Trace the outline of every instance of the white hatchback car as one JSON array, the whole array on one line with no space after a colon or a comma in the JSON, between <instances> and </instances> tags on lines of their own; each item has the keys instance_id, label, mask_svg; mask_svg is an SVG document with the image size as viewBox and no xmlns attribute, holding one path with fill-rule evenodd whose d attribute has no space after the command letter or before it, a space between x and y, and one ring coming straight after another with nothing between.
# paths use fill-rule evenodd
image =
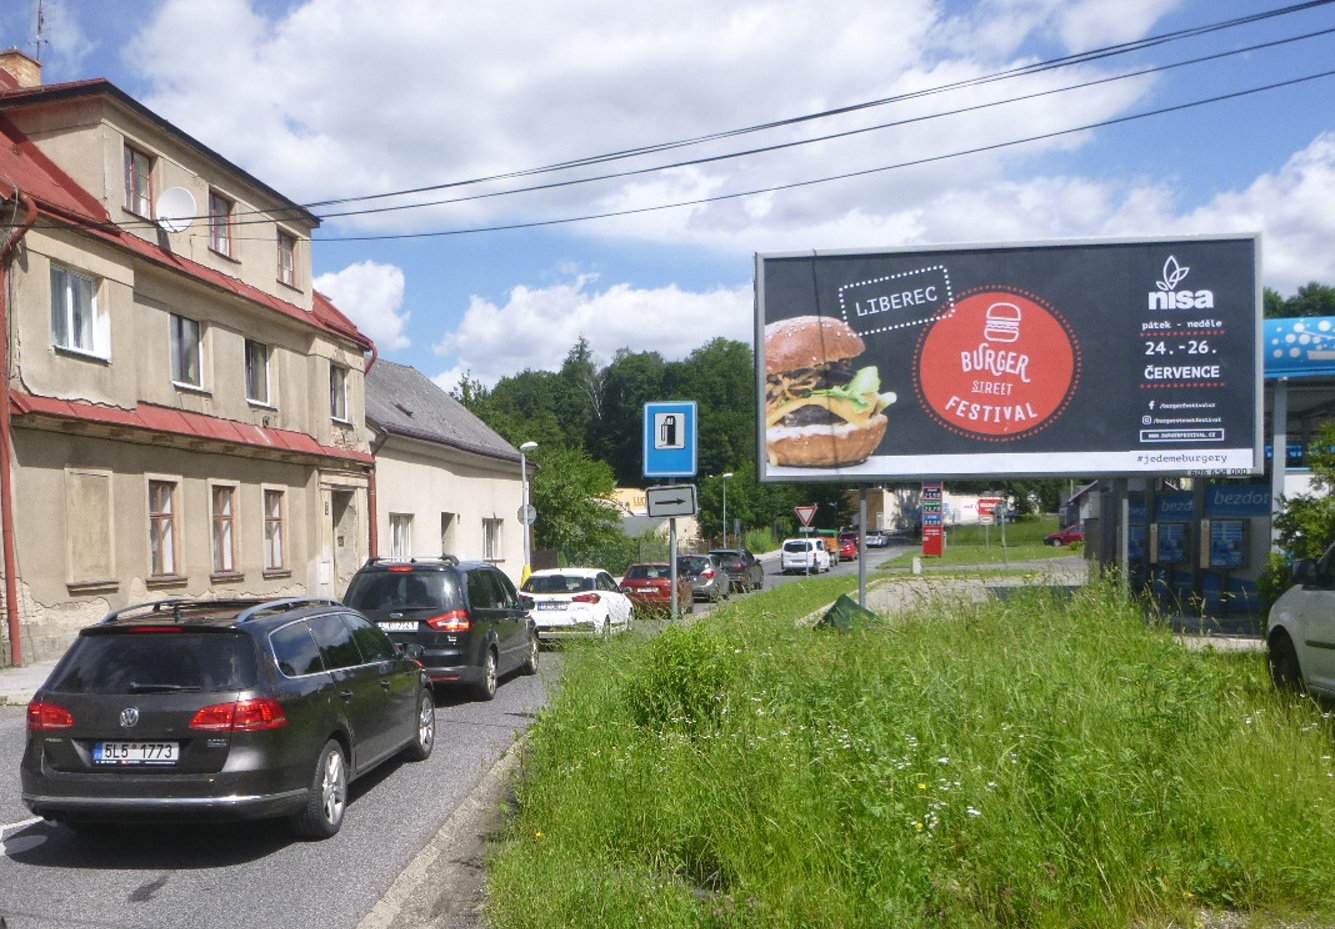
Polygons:
<instances>
[{"instance_id":1,"label":"white hatchback car","mask_svg":"<svg viewBox=\"0 0 1335 929\"><path fill-rule=\"evenodd\" d=\"M829 552L822 540L813 538L795 538L786 540L783 544L781 555L781 569L784 574L795 572L802 573L818 573L831 570L831 560Z\"/></svg>"},{"instance_id":2,"label":"white hatchback car","mask_svg":"<svg viewBox=\"0 0 1335 929\"><path fill-rule=\"evenodd\" d=\"M536 622L539 639L545 641L568 637L605 635L628 630L633 603L607 571L595 568L541 569L532 573L522 587L522 594L534 601L532 614Z\"/></svg>"},{"instance_id":3,"label":"white hatchback car","mask_svg":"<svg viewBox=\"0 0 1335 929\"><path fill-rule=\"evenodd\" d=\"M1271 674L1276 687L1285 690L1306 690L1335 699L1335 546L1331 546L1319 560L1301 559L1293 564L1293 585L1282 594L1271 608L1267 625L1266 638Z\"/></svg>"}]
</instances>

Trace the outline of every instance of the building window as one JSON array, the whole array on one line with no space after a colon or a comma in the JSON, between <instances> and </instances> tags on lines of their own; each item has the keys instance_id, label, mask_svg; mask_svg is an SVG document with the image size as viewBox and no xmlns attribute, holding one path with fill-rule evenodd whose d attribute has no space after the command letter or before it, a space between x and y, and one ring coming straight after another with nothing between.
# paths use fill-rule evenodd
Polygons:
<instances>
[{"instance_id":1,"label":"building window","mask_svg":"<svg viewBox=\"0 0 1335 929\"><path fill-rule=\"evenodd\" d=\"M172 314L171 322L172 380L177 383L202 388L202 328L199 321Z\"/></svg>"},{"instance_id":2,"label":"building window","mask_svg":"<svg viewBox=\"0 0 1335 929\"><path fill-rule=\"evenodd\" d=\"M278 233L277 270L279 282L296 287L295 259L296 245L296 238L280 229Z\"/></svg>"},{"instance_id":3,"label":"building window","mask_svg":"<svg viewBox=\"0 0 1335 929\"><path fill-rule=\"evenodd\" d=\"M265 344L247 339L245 343L245 370L247 399L253 402L267 405L270 401L269 388L269 348Z\"/></svg>"},{"instance_id":4,"label":"building window","mask_svg":"<svg viewBox=\"0 0 1335 929\"><path fill-rule=\"evenodd\" d=\"M263 493L264 519L264 562L266 570L280 570L286 568L285 541L285 495L283 491L266 489Z\"/></svg>"},{"instance_id":5,"label":"building window","mask_svg":"<svg viewBox=\"0 0 1335 929\"><path fill-rule=\"evenodd\" d=\"M235 486L215 485L212 489L212 525L213 569L215 573L236 572L235 526Z\"/></svg>"},{"instance_id":6,"label":"building window","mask_svg":"<svg viewBox=\"0 0 1335 929\"><path fill-rule=\"evenodd\" d=\"M99 283L94 279L53 264L51 270L53 343L58 347L98 355L104 357L108 354L109 335L105 315L99 312L98 299Z\"/></svg>"},{"instance_id":7,"label":"building window","mask_svg":"<svg viewBox=\"0 0 1335 929\"><path fill-rule=\"evenodd\" d=\"M503 556L503 519L483 519L483 556L485 560L496 561L502 560Z\"/></svg>"},{"instance_id":8,"label":"building window","mask_svg":"<svg viewBox=\"0 0 1335 929\"><path fill-rule=\"evenodd\" d=\"M413 515L409 514L390 513L389 517L391 541L391 557L401 559L411 557L413 553L412 534Z\"/></svg>"},{"instance_id":9,"label":"building window","mask_svg":"<svg viewBox=\"0 0 1335 929\"><path fill-rule=\"evenodd\" d=\"M149 509L151 562L150 571L152 576L166 576L178 574L177 543L175 529L177 484L171 481L149 480Z\"/></svg>"},{"instance_id":10,"label":"building window","mask_svg":"<svg viewBox=\"0 0 1335 929\"><path fill-rule=\"evenodd\" d=\"M127 144L124 151L125 191L125 208L131 212L146 218L152 218L152 187L151 178L152 160L149 155Z\"/></svg>"},{"instance_id":11,"label":"building window","mask_svg":"<svg viewBox=\"0 0 1335 929\"><path fill-rule=\"evenodd\" d=\"M211 190L209 196L209 220L210 248L223 255L231 257L231 227L234 204L231 200Z\"/></svg>"},{"instance_id":12,"label":"building window","mask_svg":"<svg viewBox=\"0 0 1335 929\"><path fill-rule=\"evenodd\" d=\"M330 412L333 419L343 422L348 421L347 408L347 381L348 369L342 366L330 363Z\"/></svg>"}]
</instances>

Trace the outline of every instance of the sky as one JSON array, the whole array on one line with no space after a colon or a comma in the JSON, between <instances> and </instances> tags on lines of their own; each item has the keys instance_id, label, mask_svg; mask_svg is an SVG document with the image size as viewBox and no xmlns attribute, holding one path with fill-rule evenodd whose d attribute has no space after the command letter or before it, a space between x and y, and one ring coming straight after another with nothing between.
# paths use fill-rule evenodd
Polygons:
<instances>
[{"instance_id":1,"label":"sky","mask_svg":"<svg viewBox=\"0 0 1335 929\"><path fill-rule=\"evenodd\" d=\"M465 376L487 385L524 370L557 370L581 337L602 365L623 348L679 360L717 336L753 343L755 254L1261 232L1262 282L1287 297L1308 281L1335 281L1335 5L1238 0L663 0L655 4L598 0L41 0L41 43L37 42L39 0L7 0L0 8L0 44L41 57L44 83L104 77L183 131L322 218L313 246L316 286L376 342L379 356L420 370L449 391ZM1202 32L1166 42L1142 41L1185 30Z\"/></svg>"}]
</instances>

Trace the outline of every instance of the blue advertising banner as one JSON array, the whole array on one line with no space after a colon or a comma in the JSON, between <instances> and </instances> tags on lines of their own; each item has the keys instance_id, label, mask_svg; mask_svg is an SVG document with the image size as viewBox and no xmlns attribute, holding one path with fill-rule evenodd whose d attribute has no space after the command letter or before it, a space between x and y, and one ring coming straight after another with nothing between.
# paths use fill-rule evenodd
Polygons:
<instances>
[{"instance_id":1,"label":"blue advertising banner","mask_svg":"<svg viewBox=\"0 0 1335 929\"><path fill-rule=\"evenodd\" d=\"M1224 517L1269 517L1272 513L1272 488L1267 484L1211 484L1206 487L1204 514L1205 518Z\"/></svg>"}]
</instances>

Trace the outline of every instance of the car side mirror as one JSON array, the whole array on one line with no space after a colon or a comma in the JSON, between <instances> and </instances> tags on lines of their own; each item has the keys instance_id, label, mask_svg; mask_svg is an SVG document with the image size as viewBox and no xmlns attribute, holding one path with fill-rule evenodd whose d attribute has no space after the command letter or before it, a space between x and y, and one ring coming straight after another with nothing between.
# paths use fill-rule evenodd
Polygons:
<instances>
[{"instance_id":1,"label":"car side mirror","mask_svg":"<svg viewBox=\"0 0 1335 929\"><path fill-rule=\"evenodd\" d=\"M409 658L420 661L425 652L425 646L418 643L395 643L398 653Z\"/></svg>"},{"instance_id":2,"label":"car side mirror","mask_svg":"<svg viewBox=\"0 0 1335 929\"><path fill-rule=\"evenodd\" d=\"M535 600L530 596L521 594L519 600L523 609L530 611L535 608Z\"/></svg>"},{"instance_id":3,"label":"car side mirror","mask_svg":"<svg viewBox=\"0 0 1335 929\"><path fill-rule=\"evenodd\" d=\"M1315 584L1317 580L1316 560L1308 558L1295 560L1291 569L1291 577L1295 585L1305 586Z\"/></svg>"}]
</instances>

